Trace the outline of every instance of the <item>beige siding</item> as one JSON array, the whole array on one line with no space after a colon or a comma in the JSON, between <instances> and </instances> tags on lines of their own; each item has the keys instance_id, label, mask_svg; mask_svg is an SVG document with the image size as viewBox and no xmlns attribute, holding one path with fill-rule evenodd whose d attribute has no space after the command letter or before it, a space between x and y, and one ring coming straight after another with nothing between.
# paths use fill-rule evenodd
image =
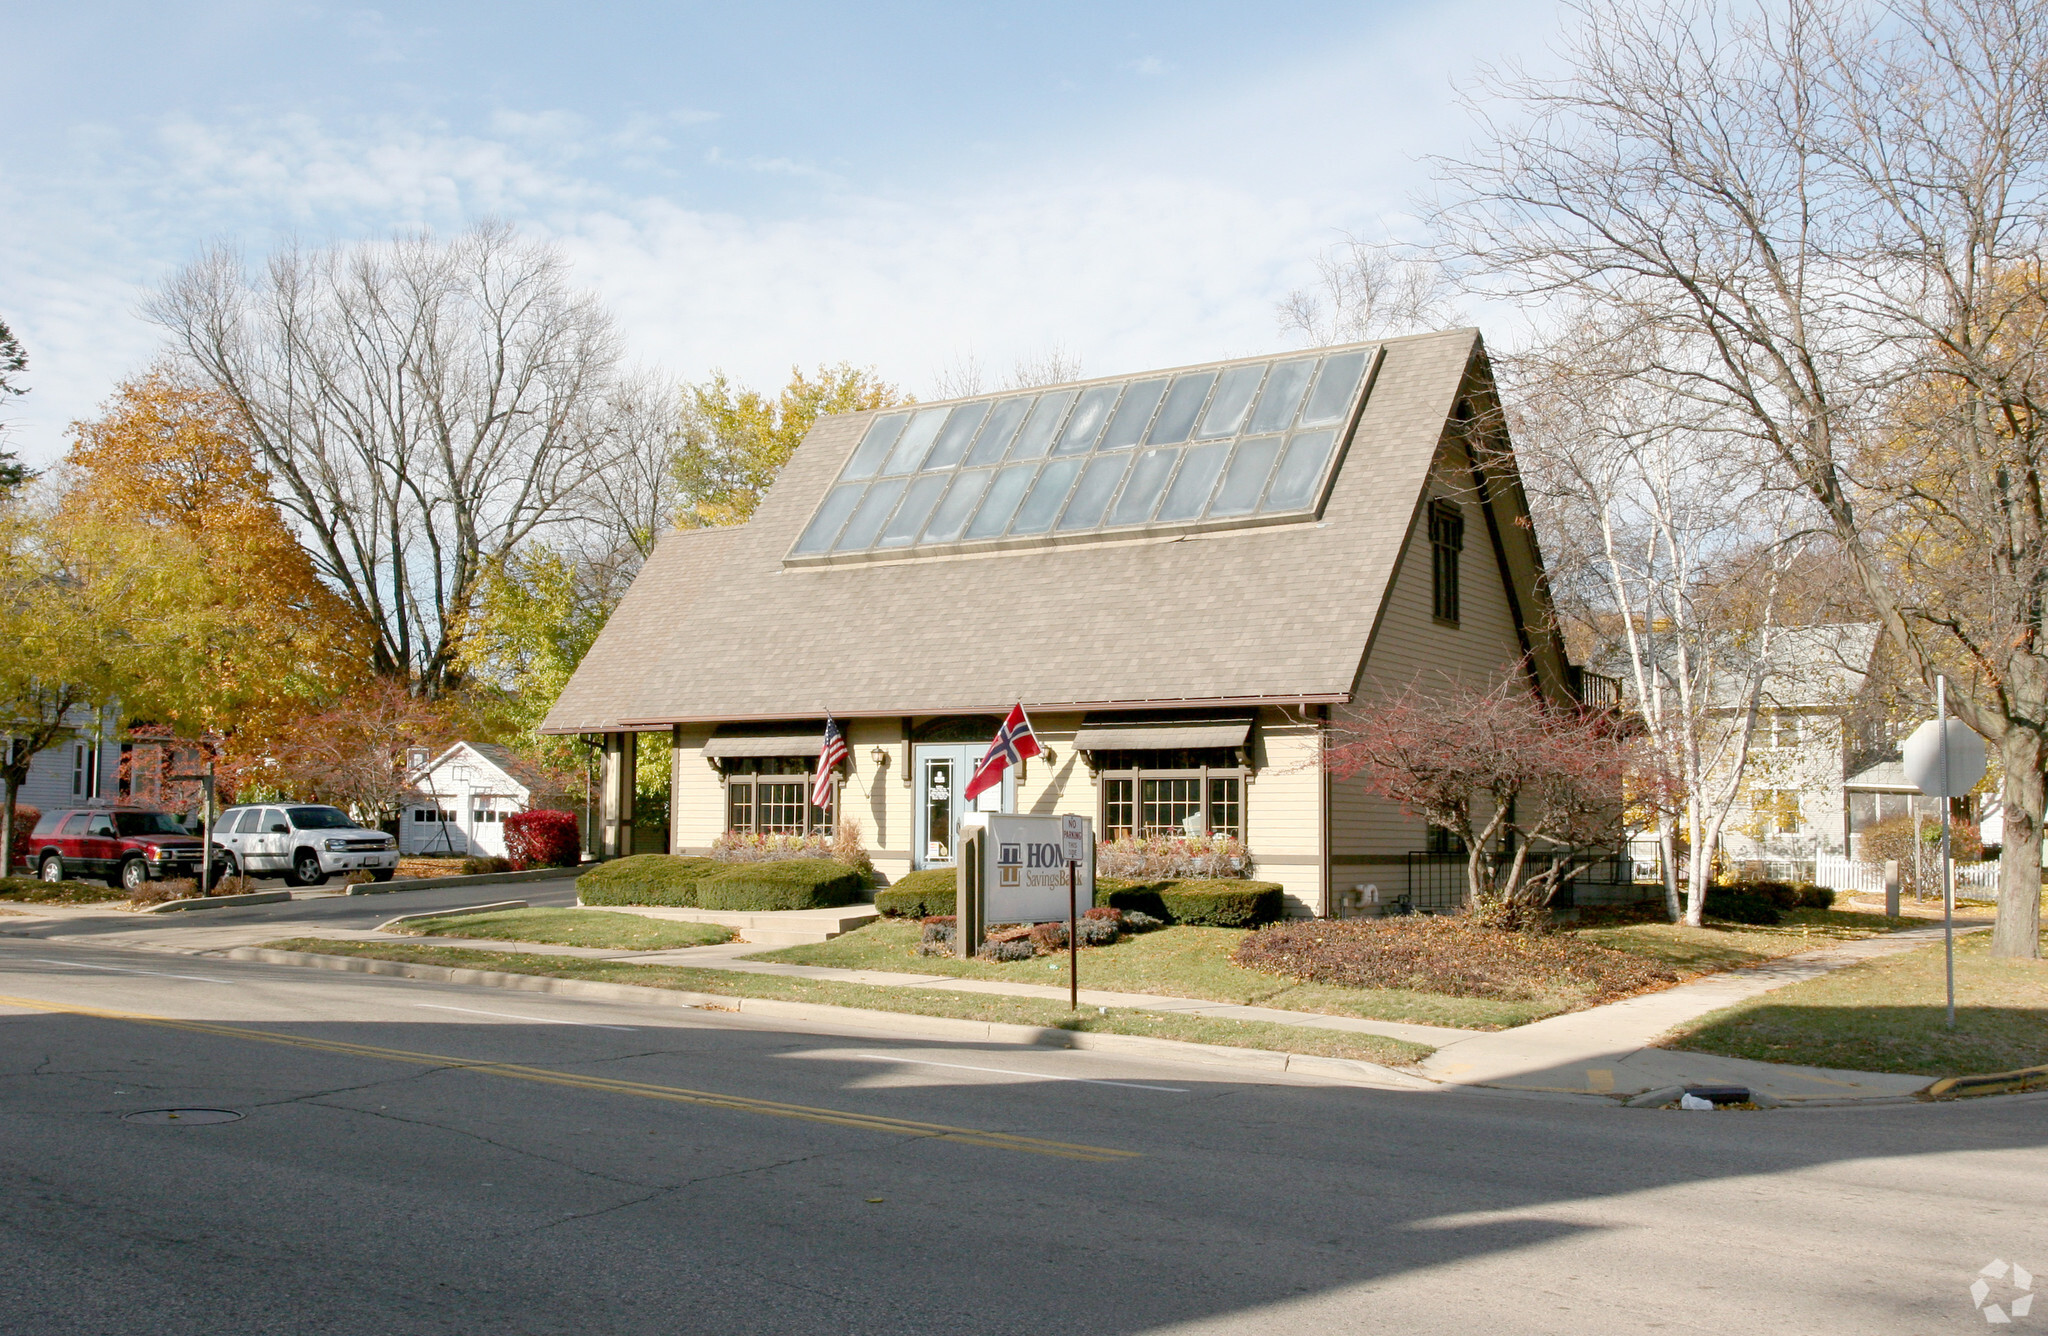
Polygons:
<instances>
[{"instance_id":1,"label":"beige siding","mask_svg":"<svg viewBox=\"0 0 2048 1336\"><path fill-rule=\"evenodd\" d=\"M1316 720L1278 710L1261 711L1257 769L1245 797L1246 842L1254 861L1254 875L1261 880L1279 883L1285 890L1291 915L1319 915L1326 912L1324 888L1322 788L1320 766L1321 727Z\"/></svg>"},{"instance_id":2,"label":"beige siding","mask_svg":"<svg viewBox=\"0 0 2048 1336\"><path fill-rule=\"evenodd\" d=\"M712 730L709 725L681 725L672 731L671 818L670 849L679 855L702 855L708 853L713 841L725 829L724 794L721 777L703 756L703 748Z\"/></svg>"},{"instance_id":3,"label":"beige siding","mask_svg":"<svg viewBox=\"0 0 2048 1336\"><path fill-rule=\"evenodd\" d=\"M881 881L891 883L909 871L912 840L912 791L907 781L911 771L903 744L902 722L896 718L850 720L844 724L849 748L848 774L842 785L841 798L844 814L860 822L864 841ZM887 760L878 765L873 755L879 746Z\"/></svg>"},{"instance_id":4,"label":"beige siding","mask_svg":"<svg viewBox=\"0 0 2048 1336\"><path fill-rule=\"evenodd\" d=\"M1507 585L1483 514L1465 479L1462 453L1449 448L1431 477L1432 495L1457 498L1466 520L1460 566L1460 620L1454 627L1433 616L1432 557L1426 510L1419 509L1407 537L1402 559L1360 678L1357 708L1367 709L1374 698L1397 693L1413 682L1452 677L1479 688L1495 682L1522 657ZM1406 853L1425 847L1426 823L1369 794L1360 780L1329 780L1333 895L1340 914L1365 886L1377 886L1384 900L1403 891Z\"/></svg>"}]
</instances>

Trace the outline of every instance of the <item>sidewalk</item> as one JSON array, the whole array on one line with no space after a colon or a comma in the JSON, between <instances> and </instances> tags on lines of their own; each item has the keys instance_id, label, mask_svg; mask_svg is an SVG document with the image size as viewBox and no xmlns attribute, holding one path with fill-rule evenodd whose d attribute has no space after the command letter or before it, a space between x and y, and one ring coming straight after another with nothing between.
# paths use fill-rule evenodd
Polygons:
<instances>
[{"instance_id":1,"label":"sidewalk","mask_svg":"<svg viewBox=\"0 0 2048 1336\"><path fill-rule=\"evenodd\" d=\"M1419 1066L1424 1076L1446 1085L1622 1098L1686 1084L1739 1084L1790 1104L1905 1098L1925 1087L1932 1078L1793 1066L1659 1049L1652 1043L1670 1030L1733 1003L1853 964L1940 941L1940 929L1930 927L1852 942L1714 975L1674 988L1501 1031L1478 1031L1162 996L1081 989L1078 1002L1084 1007L1119 1008L1374 1034L1431 1046L1437 1050ZM329 933L335 937L586 958L860 984L1066 1000L1067 987L892 971L842 969L742 959L764 948L743 942L654 952L633 952L447 937L423 938L360 931Z\"/></svg>"},{"instance_id":2,"label":"sidewalk","mask_svg":"<svg viewBox=\"0 0 2048 1336\"><path fill-rule=\"evenodd\" d=\"M1425 1074L1448 1083L1563 1093L1627 1096L1692 1083L1744 1085L1791 1104L1904 1097L1924 1088L1932 1078L1784 1065L1654 1048L1652 1043L1671 1030L1734 1003L1850 965L1940 942L1940 927L1909 930L1782 958L1753 967L1722 972L1670 989L1540 1021L1507 1031L1478 1034L1445 1043L1421 1065ZM1984 931L1977 925L1959 932Z\"/></svg>"}]
</instances>

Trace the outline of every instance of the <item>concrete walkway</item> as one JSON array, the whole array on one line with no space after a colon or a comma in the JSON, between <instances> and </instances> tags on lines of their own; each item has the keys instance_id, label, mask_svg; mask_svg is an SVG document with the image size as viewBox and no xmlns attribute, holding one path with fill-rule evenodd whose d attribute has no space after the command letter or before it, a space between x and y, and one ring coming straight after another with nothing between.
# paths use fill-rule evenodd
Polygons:
<instances>
[{"instance_id":1,"label":"concrete walkway","mask_svg":"<svg viewBox=\"0 0 2048 1336\"><path fill-rule=\"evenodd\" d=\"M1790 1104L1905 1097L1926 1086L1931 1078L1766 1063L1651 1047L1663 1035L1720 1008L1851 965L1941 942L1939 927L1909 930L1785 957L1753 967L1722 972L1670 989L1544 1020L1505 1031L1468 1035L1443 1044L1422 1065L1423 1072L1446 1083L1606 1096L1628 1096L1691 1083L1746 1085ZM1959 935L1984 927L1959 928Z\"/></svg>"}]
</instances>

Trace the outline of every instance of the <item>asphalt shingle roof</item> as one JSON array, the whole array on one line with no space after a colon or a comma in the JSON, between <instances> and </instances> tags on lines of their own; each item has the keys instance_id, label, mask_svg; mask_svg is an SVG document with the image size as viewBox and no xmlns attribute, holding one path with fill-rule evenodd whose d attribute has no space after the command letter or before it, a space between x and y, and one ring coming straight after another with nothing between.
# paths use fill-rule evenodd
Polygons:
<instances>
[{"instance_id":1,"label":"asphalt shingle roof","mask_svg":"<svg viewBox=\"0 0 2048 1336\"><path fill-rule=\"evenodd\" d=\"M666 535L545 722L551 732L592 732L675 722L856 715L1002 712L1018 700L1035 707L1157 703L1342 700L1348 698L1453 405L1481 346L1476 329L1391 339L1320 519L1256 527L829 566L787 566L783 560L873 415L839 415L818 421L746 526Z\"/></svg>"}]
</instances>

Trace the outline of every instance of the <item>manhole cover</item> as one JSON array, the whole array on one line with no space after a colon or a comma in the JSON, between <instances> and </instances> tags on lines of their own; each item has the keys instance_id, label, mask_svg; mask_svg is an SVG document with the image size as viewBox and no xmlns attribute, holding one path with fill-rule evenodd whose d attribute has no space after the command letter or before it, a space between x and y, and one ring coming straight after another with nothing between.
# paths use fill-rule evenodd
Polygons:
<instances>
[{"instance_id":1,"label":"manhole cover","mask_svg":"<svg viewBox=\"0 0 2048 1336\"><path fill-rule=\"evenodd\" d=\"M196 1108L180 1108L137 1111L124 1116L124 1121L148 1124L171 1124L192 1125L226 1123L242 1119L244 1115L238 1112L224 1109Z\"/></svg>"}]
</instances>

